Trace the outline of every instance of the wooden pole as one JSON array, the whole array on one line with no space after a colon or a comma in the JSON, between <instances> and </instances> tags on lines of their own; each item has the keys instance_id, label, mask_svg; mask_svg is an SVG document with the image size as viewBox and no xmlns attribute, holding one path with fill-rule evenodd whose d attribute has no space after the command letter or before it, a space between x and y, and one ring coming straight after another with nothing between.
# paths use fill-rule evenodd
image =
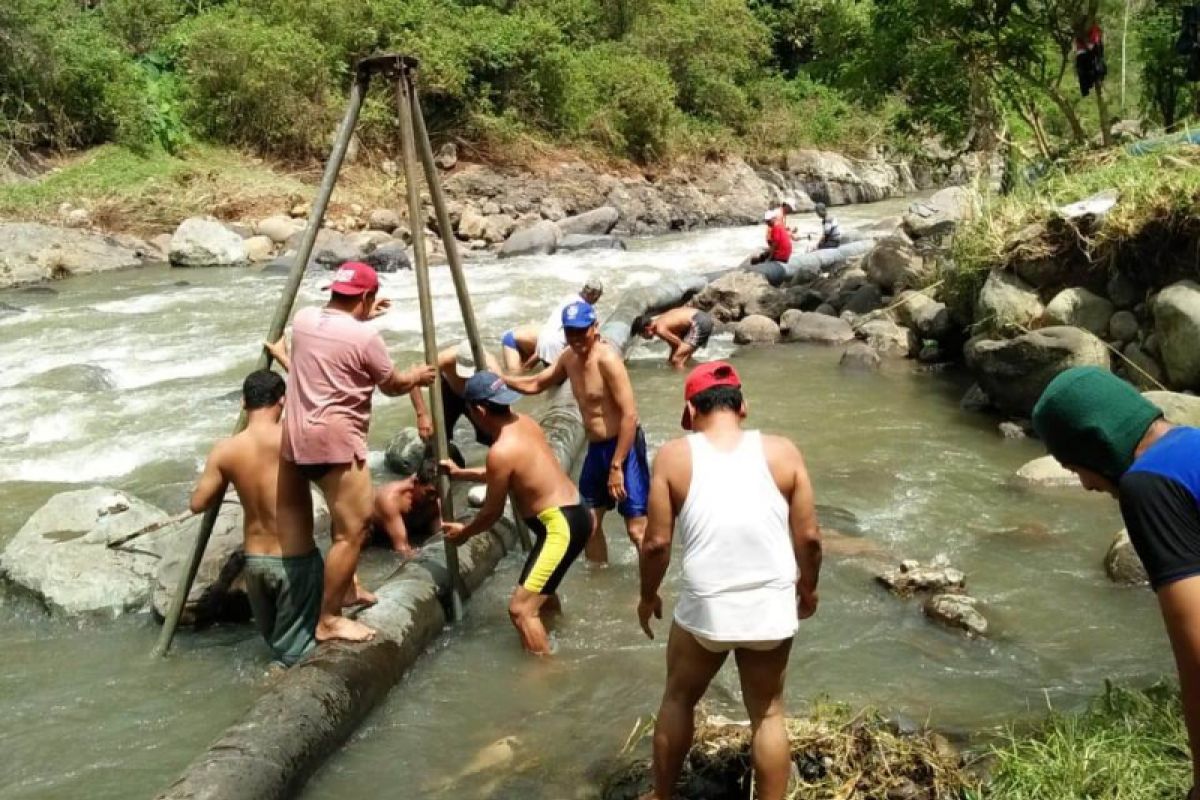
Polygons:
<instances>
[{"instance_id":1,"label":"wooden pole","mask_svg":"<svg viewBox=\"0 0 1200 800\"><path fill-rule=\"evenodd\" d=\"M426 363L438 365L438 353L429 274L422 219L421 203L417 181L418 172L409 68L406 64L397 75L397 105L399 110L404 169L410 225L413 233L414 268L416 276L425 358ZM440 374L430 388L430 404L434 425L434 442L435 457L439 463L449 458L448 435L445 424L442 394L442 382ZM451 588L448 615L453 620L461 619L462 601L465 591L459 569L456 545L448 540L444 540L446 563L451 578ZM453 501L448 477L439 473L438 486L444 517L454 519Z\"/></svg>"},{"instance_id":2,"label":"wooden pole","mask_svg":"<svg viewBox=\"0 0 1200 800\"><path fill-rule=\"evenodd\" d=\"M338 129L333 147L314 203L310 211L304 236L290 269L287 282L276 308L266 339L269 343L276 341L282 336L307 266L324 215L357 122L370 77L369 72L360 67L351 88L344 116ZM154 656L165 656L168 652L213 528L219 514L221 503L214 503L204 513L194 546L167 614L157 642L152 652ZM255 369L267 369L271 363L271 355L263 347ZM246 416L243 410L233 429L234 435L246 427Z\"/></svg>"},{"instance_id":3,"label":"wooden pole","mask_svg":"<svg viewBox=\"0 0 1200 800\"><path fill-rule=\"evenodd\" d=\"M426 180L438 223L439 234L443 242L462 317L472 352L472 357L477 369L485 369L487 362L461 259L453 232L443 190L440 181L418 94L410 72L406 71L404 79L407 83L416 140ZM510 492L519 542L527 553L533 548L529 528L518 512L515 499Z\"/></svg>"}]
</instances>

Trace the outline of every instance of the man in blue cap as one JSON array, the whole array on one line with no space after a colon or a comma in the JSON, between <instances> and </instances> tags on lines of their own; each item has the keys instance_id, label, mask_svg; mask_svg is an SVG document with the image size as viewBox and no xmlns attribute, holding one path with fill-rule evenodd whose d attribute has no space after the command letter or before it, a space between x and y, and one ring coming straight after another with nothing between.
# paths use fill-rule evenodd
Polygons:
<instances>
[{"instance_id":1,"label":"man in blue cap","mask_svg":"<svg viewBox=\"0 0 1200 800\"><path fill-rule=\"evenodd\" d=\"M633 390L621 353L599 337L595 312L590 304L580 301L566 306L561 314L568 347L551 366L536 375L509 378L509 386L523 394L538 394L569 379L572 390L579 407L589 445L579 480L579 491L584 502L592 508L593 530L584 554L592 563L606 563L608 559L602 524L605 512L615 506L624 519L628 535L635 548L639 548L646 528L650 473L644 434L640 426Z\"/></svg>"},{"instance_id":2,"label":"man in blue cap","mask_svg":"<svg viewBox=\"0 0 1200 800\"><path fill-rule=\"evenodd\" d=\"M1033 410L1033 425L1052 455L1066 468L1076 473L1085 489L1108 493L1117 498L1132 545L1143 563L1158 601L1175 657L1192 755L1194 785L1187 800L1200 800L1200 708L1200 429L1172 425L1163 418L1163 413L1127 383L1098 367L1076 367L1062 372L1050 382Z\"/></svg>"},{"instance_id":3,"label":"man in blue cap","mask_svg":"<svg viewBox=\"0 0 1200 800\"><path fill-rule=\"evenodd\" d=\"M487 482L486 499L478 514L468 522L443 521L443 530L450 541L461 542L490 528L500 517L511 490L518 513L522 514L537 540L527 559L509 604L509 614L527 652L548 656L551 652L549 639L541 617L543 606L552 611L562 610L555 590L586 544L591 531L591 519L585 507L580 504L577 490L553 453L540 426L530 417L514 412L511 407L520 397L495 372L479 371L466 381L464 399L470 419L493 440L483 468L463 469L448 462L444 465L451 479Z\"/></svg>"}]
</instances>

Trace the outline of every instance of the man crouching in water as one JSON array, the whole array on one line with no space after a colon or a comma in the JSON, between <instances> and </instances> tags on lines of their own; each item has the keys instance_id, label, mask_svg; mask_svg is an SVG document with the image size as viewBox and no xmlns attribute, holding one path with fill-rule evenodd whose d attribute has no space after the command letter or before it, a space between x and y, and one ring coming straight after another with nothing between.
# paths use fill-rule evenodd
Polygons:
<instances>
[{"instance_id":1,"label":"man crouching in water","mask_svg":"<svg viewBox=\"0 0 1200 800\"><path fill-rule=\"evenodd\" d=\"M482 370L467 380L464 397L472 420L494 438L483 469L462 469L450 462L443 463L451 479L485 481L487 485L486 499L479 513L469 523L442 522L447 539L460 543L488 529L501 517L510 489L519 512L538 539L527 559L509 603L509 614L527 652L539 655L551 654L550 642L540 614L544 605L555 612L561 608L554 591L586 544L592 525L586 508L580 504L577 491L550 448L541 427L529 417L515 412L510 408L520 397L497 374Z\"/></svg>"},{"instance_id":2,"label":"man crouching in water","mask_svg":"<svg viewBox=\"0 0 1200 800\"><path fill-rule=\"evenodd\" d=\"M316 645L315 633L320 607L323 579L323 561L315 546L306 554L283 557L278 534L276 502L282 431L281 421L285 383L278 374L266 369L253 372L243 382L243 405L249 421L245 430L214 445L192 494L189 508L196 514L221 501L232 482L243 509L246 588L256 626L278 660L289 667Z\"/></svg>"}]
</instances>

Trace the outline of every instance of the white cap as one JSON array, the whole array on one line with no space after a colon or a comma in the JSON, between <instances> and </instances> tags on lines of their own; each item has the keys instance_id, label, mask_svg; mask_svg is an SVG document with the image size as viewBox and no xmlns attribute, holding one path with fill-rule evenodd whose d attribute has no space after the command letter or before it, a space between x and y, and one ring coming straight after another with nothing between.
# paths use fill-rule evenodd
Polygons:
<instances>
[{"instance_id":1,"label":"white cap","mask_svg":"<svg viewBox=\"0 0 1200 800\"><path fill-rule=\"evenodd\" d=\"M783 197L780 202L781 206L786 208L793 213L797 207L795 198L791 196Z\"/></svg>"},{"instance_id":2,"label":"white cap","mask_svg":"<svg viewBox=\"0 0 1200 800\"><path fill-rule=\"evenodd\" d=\"M763 220L765 222L769 222L773 220L777 217L779 213L779 209L770 209L764 213Z\"/></svg>"},{"instance_id":3,"label":"white cap","mask_svg":"<svg viewBox=\"0 0 1200 800\"><path fill-rule=\"evenodd\" d=\"M469 339L465 339L456 346L455 374L460 378L467 379L473 376L477 370L472 353L471 346Z\"/></svg>"}]
</instances>

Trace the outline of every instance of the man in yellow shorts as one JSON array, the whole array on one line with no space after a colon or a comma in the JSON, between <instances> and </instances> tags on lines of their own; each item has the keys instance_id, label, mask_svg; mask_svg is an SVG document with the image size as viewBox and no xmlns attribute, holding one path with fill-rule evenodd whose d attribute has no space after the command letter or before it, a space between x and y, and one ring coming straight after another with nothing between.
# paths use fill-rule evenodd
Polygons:
<instances>
[{"instance_id":1,"label":"man in yellow shorts","mask_svg":"<svg viewBox=\"0 0 1200 800\"><path fill-rule=\"evenodd\" d=\"M480 371L466 382L464 398L470 420L493 438L484 468L464 469L445 461L443 465L451 479L487 482L486 499L478 514L468 523L442 522L447 539L460 543L489 529L501 516L509 493L537 539L509 602L509 614L527 652L549 656L551 649L541 612L562 610L555 593L563 577L582 551L591 532L591 514L581 503L575 486L559 464L540 426L528 416L517 413L510 406L522 397L493 372Z\"/></svg>"}]
</instances>

